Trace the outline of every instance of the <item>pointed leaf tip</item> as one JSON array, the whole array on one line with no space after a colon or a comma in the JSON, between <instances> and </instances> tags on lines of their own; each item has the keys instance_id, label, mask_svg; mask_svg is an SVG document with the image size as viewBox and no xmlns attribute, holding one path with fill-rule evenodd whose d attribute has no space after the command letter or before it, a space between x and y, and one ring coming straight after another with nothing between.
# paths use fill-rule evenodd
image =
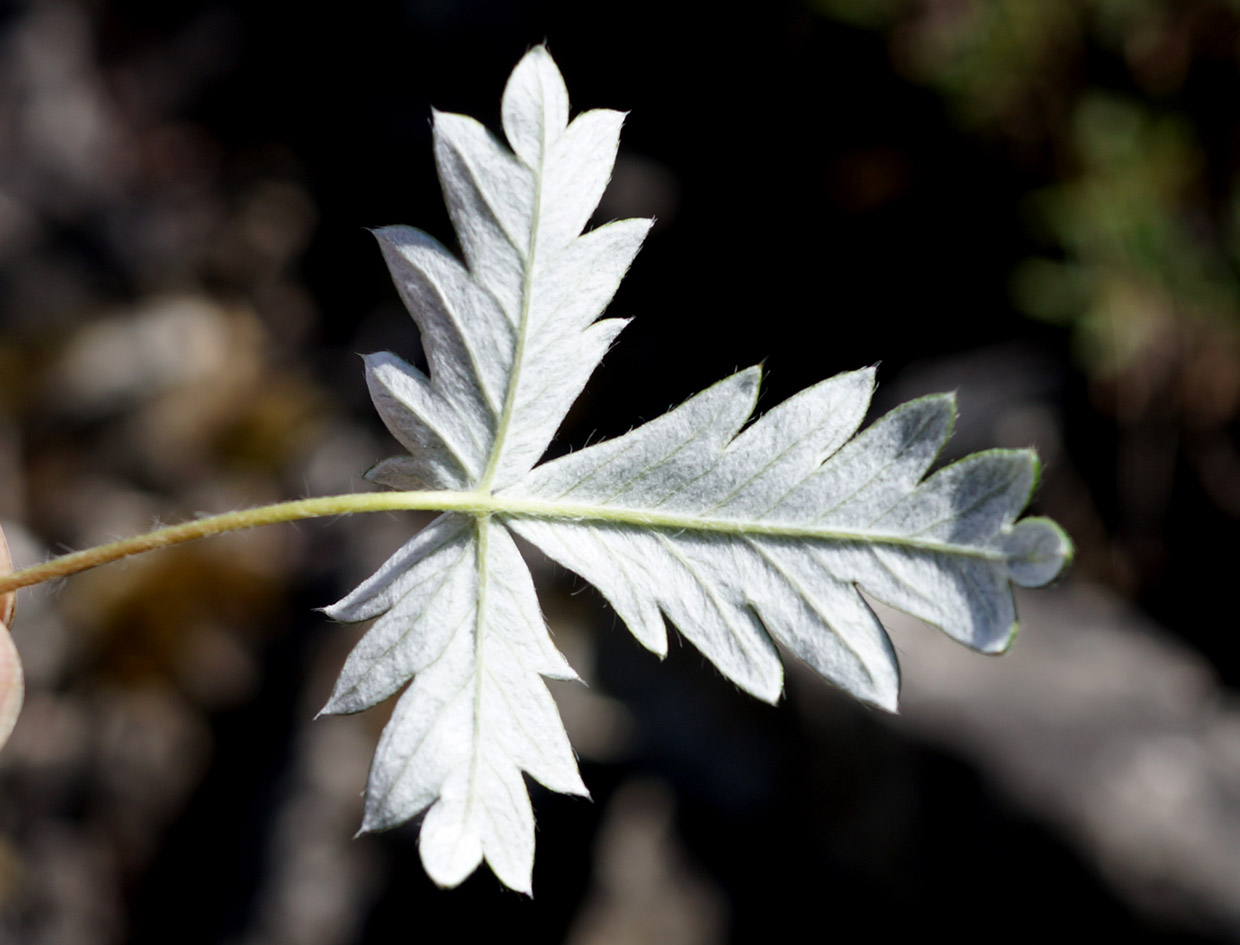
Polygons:
<instances>
[{"instance_id":1,"label":"pointed leaf tip","mask_svg":"<svg viewBox=\"0 0 1240 945\"><path fill-rule=\"evenodd\" d=\"M555 140L562 134L568 123L569 105L568 93L562 75L545 47L540 45L533 48L523 57L509 78L502 99L502 122L505 134L514 152L530 168L539 168Z\"/></svg>"}]
</instances>

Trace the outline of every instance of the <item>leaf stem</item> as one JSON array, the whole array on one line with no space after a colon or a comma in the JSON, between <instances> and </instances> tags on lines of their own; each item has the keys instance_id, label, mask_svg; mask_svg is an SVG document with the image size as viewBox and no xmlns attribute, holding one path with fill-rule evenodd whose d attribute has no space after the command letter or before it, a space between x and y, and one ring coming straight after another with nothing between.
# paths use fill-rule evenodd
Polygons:
<instances>
[{"instance_id":1,"label":"leaf stem","mask_svg":"<svg viewBox=\"0 0 1240 945\"><path fill-rule=\"evenodd\" d=\"M1003 550L859 529L843 530L829 527L775 522L749 522L691 514L542 499L474 491L443 490L360 493L297 500L196 519L66 555L0 577L0 596L16 589L65 576L140 553L214 535L271 524L365 512L423 510L543 520L589 522L682 532L698 531L747 538L757 537L873 544L997 561L1005 559Z\"/></svg>"},{"instance_id":2,"label":"leaf stem","mask_svg":"<svg viewBox=\"0 0 1240 945\"><path fill-rule=\"evenodd\" d=\"M480 511L475 493L445 492L378 492L352 494L297 500L205 517L179 524L162 527L146 533L58 557L43 563L0 576L0 595L19 588L62 577L137 554L197 539L260 526L320 517L345 515L360 512L401 510Z\"/></svg>"}]
</instances>

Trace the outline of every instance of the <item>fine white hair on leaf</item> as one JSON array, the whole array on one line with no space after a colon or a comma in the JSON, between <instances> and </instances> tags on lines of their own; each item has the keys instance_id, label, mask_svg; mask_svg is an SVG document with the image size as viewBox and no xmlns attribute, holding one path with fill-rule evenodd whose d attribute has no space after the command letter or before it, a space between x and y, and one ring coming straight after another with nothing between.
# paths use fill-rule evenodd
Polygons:
<instances>
[{"instance_id":1,"label":"fine white hair on leaf","mask_svg":"<svg viewBox=\"0 0 1240 945\"><path fill-rule=\"evenodd\" d=\"M471 117L434 113L434 152L446 202L465 260L459 262L438 241L409 226L375 231L395 283L421 334L428 374L385 352L366 358L366 378L382 420L408 452L373 466L367 478L398 490L450 490L476 500L477 512L446 511L327 613L346 622L377 618L347 660L324 713L363 711L406 687L380 740L367 784L363 830L387 829L424 812L419 846L427 874L444 887L460 883L485 859L503 884L530 893L535 824L522 773L558 792L586 795L566 733L542 678L574 679L575 674L553 644L514 534L595 585L640 642L658 655L667 653L666 619L741 688L770 703L779 700L784 681L776 643L867 704L895 711L900 673L891 642L859 591L921 618L974 649L994 653L1009 646L1017 624L1010 584L1046 585L1064 569L1073 550L1065 533L1049 519L1019 518L1037 482L1038 462L1028 449L977 453L927 476L955 421L954 397L942 395L911 401L858 432L874 392L874 368L838 374L753 417L762 375L757 367L738 372L629 433L536 466L569 409L626 323L601 317L649 230L649 220L618 220L582 234L612 172L623 114L601 109L569 119L568 91L546 49L535 46L514 69L501 101L505 145Z\"/></svg>"}]
</instances>

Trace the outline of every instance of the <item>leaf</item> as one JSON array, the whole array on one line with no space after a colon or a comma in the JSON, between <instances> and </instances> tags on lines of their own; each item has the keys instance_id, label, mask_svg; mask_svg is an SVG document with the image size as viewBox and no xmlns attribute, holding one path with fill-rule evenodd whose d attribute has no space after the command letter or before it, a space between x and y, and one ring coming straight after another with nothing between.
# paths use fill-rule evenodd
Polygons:
<instances>
[{"instance_id":1,"label":"leaf","mask_svg":"<svg viewBox=\"0 0 1240 945\"><path fill-rule=\"evenodd\" d=\"M873 369L844 373L807 389L748 425L761 380L757 368L737 373L631 433L536 467L561 420L625 322L598 320L646 235L648 220L616 221L581 235L612 170L622 116L612 111L587 111L568 124L567 92L550 55L537 46L519 63L504 91L502 117L511 152L470 117L435 114L435 158L466 265L418 229L391 226L376 233L395 282L421 332L430 376L386 352L366 358L366 375L377 409L409 454L385 460L367 475L397 490L440 490L447 511L400 549L374 575L326 612L340 621L377 620L350 654L324 713L360 712L407 687L381 737L367 786L363 831L388 828L426 811L419 843L425 869L442 886L460 883L485 859L504 884L529 893L534 847L533 820L523 772L555 791L586 795L567 737L542 678L576 678L550 640L528 571L511 537L515 532L598 587L642 644L661 655L667 650L665 616L732 681L771 703L783 689L776 641L856 697L894 711L900 679L892 645L857 589L925 619L975 649L993 653L1009 646L1017 624L1009 583L1037 586L1055 579L1071 556L1070 541L1054 522L1018 518L1037 481L1037 460L1031 451L996 450L973 455L923 479L950 433L955 409L951 396L926 397L895 410L858 435L874 387Z\"/></svg>"},{"instance_id":2,"label":"leaf","mask_svg":"<svg viewBox=\"0 0 1240 945\"><path fill-rule=\"evenodd\" d=\"M546 464L528 475L511 493L599 509L591 519L513 519L513 530L598 587L641 642L661 656L667 649L661 611L727 676L757 697L774 702L782 692L782 670L771 636L829 679L861 699L895 711L899 680L896 659L883 630L855 589L859 585L883 601L941 627L961 642L987 653L1006 649L1017 627L1009 583L1044 584L1060 571L1066 546L1055 525L1036 518L1013 524L1036 484L1037 461L1030 451L997 450L973 455L919 482L950 433L955 408L951 396L925 397L894 411L849 442L869 407L873 370L843 374L809 388L775 408L741 433L756 398L760 373L754 368L728 378L666 415L622 437Z\"/></svg>"}]
</instances>

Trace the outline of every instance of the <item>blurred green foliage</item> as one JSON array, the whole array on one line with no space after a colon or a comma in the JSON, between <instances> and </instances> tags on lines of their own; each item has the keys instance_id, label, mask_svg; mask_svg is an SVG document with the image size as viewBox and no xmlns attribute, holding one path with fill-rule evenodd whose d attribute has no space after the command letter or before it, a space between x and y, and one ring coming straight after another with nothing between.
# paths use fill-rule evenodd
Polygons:
<instances>
[{"instance_id":1,"label":"blurred green foliage","mask_svg":"<svg viewBox=\"0 0 1240 945\"><path fill-rule=\"evenodd\" d=\"M1032 188L1027 200L1029 230L1046 248L1011 273L1015 307L1031 316L1069 325L1083 366L1098 382L1117 382L1143 400L1168 395L1183 420L1206 427L1240 413L1240 127L1234 94L1240 86L1240 3L1235 0L815 0L817 9L833 19L887 34L893 65L906 77L937 90L960 126L994 144L1043 186Z\"/></svg>"}]
</instances>

